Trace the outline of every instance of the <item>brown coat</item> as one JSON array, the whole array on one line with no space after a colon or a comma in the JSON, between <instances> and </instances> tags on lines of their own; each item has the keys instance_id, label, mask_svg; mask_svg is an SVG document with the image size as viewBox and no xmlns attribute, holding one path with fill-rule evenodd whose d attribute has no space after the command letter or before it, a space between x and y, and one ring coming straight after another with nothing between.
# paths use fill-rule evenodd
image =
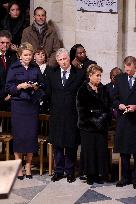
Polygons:
<instances>
[{"instance_id":1,"label":"brown coat","mask_svg":"<svg viewBox=\"0 0 136 204\"><path fill-rule=\"evenodd\" d=\"M49 26L48 27L48 28L45 33L43 40L43 44L44 44L43 48L47 51L49 59L48 57L48 64L51 66L56 64L55 54L56 52L60 47L60 42L58 38L58 36L54 29L55 28L53 28ZM31 27L33 26L28 26L30 27L25 28L22 35L21 43L26 42L28 42L32 44L34 48L34 50L40 47L39 41L36 31Z\"/></svg>"}]
</instances>

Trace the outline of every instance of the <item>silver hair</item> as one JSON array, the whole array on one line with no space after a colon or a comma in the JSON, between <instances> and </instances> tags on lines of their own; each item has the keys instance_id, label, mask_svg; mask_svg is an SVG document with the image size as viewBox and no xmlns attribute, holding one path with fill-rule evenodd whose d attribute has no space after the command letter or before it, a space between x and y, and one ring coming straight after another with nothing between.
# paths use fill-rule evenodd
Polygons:
<instances>
[{"instance_id":1,"label":"silver hair","mask_svg":"<svg viewBox=\"0 0 136 204\"><path fill-rule=\"evenodd\" d=\"M62 48L58 49L58 51L56 53L56 59L58 59L59 55L63 53L66 53L69 57L69 53L68 50L64 48Z\"/></svg>"}]
</instances>

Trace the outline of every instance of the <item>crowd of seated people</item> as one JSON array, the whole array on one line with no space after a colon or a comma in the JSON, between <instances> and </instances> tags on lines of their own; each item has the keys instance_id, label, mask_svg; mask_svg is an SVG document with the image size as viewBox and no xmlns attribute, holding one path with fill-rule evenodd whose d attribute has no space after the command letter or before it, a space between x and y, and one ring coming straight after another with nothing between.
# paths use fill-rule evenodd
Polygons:
<instances>
[{"instance_id":1,"label":"crowd of seated people","mask_svg":"<svg viewBox=\"0 0 136 204\"><path fill-rule=\"evenodd\" d=\"M125 124L131 127L135 119L136 102L135 97L135 75L136 59L130 56L124 59L125 73L118 67L113 68L110 73L111 82L105 86L101 81L101 77L103 70L95 61L91 60L87 57L86 50L82 44L76 44L72 46L69 54L67 50L60 47L60 42L54 27L46 21L46 11L41 7L37 7L34 11L34 20L32 24L28 26L26 22L23 1L2 1L0 5L0 9L3 8L4 18L1 18L0 27L0 96L1 107L0 110L12 111L12 133L14 138L13 146L15 159L22 158L22 153L27 153L26 162L26 178L32 179L31 164L33 153L37 151L37 142L38 138L37 131L37 116L39 113L50 114L49 136L48 140L53 145L55 162L55 167L54 174L51 180L54 182L66 177L69 183L76 181L75 172L75 168L78 145L81 144L80 167L80 174L85 176L86 181L90 186L95 182L102 184L107 178L109 172L108 165L108 130L112 117L115 119L120 118L117 122L117 132L115 145L117 150L121 154L123 173L122 180L117 183L117 187L121 187L133 182L133 187L136 188L135 171L131 180L126 169L130 166L129 162L131 153L135 157L135 145L130 142L131 149L127 146L124 140L128 141L129 139L123 131L125 129L123 125ZM21 145L21 141L26 141L26 133L33 129L30 134L29 143ZM19 179L25 179L21 167L18 174ZM25 129L20 121L26 121ZM135 129L130 133L134 140L134 135ZM123 89L127 90L127 94L123 92Z\"/></svg>"}]
</instances>

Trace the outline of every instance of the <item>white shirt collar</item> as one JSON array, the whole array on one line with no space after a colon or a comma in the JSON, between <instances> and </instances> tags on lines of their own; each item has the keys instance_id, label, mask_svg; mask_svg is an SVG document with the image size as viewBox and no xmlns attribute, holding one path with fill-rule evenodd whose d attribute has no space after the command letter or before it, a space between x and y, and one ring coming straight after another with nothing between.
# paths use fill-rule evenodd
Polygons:
<instances>
[{"instance_id":1,"label":"white shirt collar","mask_svg":"<svg viewBox=\"0 0 136 204\"><path fill-rule=\"evenodd\" d=\"M136 71L135 74L133 76L134 79L136 79Z\"/></svg>"},{"instance_id":2,"label":"white shirt collar","mask_svg":"<svg viewBox=\"0 0 136 204\"><path fill-rule=\"evenodd\" d=\"M61 69L61 74L63 71L67 71L67 73L70 73L71 66L70 64L70 67L67 68L67 70L64 70L64 69L60 67Z\"/></svg>"},{"instance_id":3,"label":"white shirt collar","mask_svg":"<svg viewBox=\"0 0 136 204\"><path fill-rule=\"evenodd\" d=\"M3 54L0 50L0 56ZM4 56L6 53L5 51Z\"/></svg>"},{"instance_id":4,"label":"white shirt collar","mask_svg":"<svg viewBox=\"0 0 136 204\"><path fill-rule=\"evenodd\" d=\"M43 74L46 68L46 63L45 63L41 65L39 65L39 66L42 73Z\"/></svg>"},{"instance_id":5,"label":"white shirt collar","mask_svg":"<svg viewBox=\"0 0 136 204\"><path fill-rule=\"evenodd\" d=\"M136 75L135 74L132 76L128 76L128 81L131 77L133 81L134 79L135 81Z\"/></svg>"},{"instance_id":6,"label":"white shirt collar","mask_svg":"<svg viewBox=\"0 0 136 204\"><path fill-rule=\"evenodd\" d=\"M133 87L136 77L136 72L132 77L132 85ZM129 81L131 77L129 75L128 77L128 81Z\"/></svg>"},{"instance_id":7,"label":"white shirt collar","mask_svg":"<svg viewBox=\"0 0 136 204\"><path fill-rule=\"evenodd\" d=\"M71 64L70 67L69 66L67 70L65 70L60 67L61 71L61 79L63 76L63 72L66 71L66 75L65 73L66 79L68 79L70 74Z\"/></svg>"}]
</instances>

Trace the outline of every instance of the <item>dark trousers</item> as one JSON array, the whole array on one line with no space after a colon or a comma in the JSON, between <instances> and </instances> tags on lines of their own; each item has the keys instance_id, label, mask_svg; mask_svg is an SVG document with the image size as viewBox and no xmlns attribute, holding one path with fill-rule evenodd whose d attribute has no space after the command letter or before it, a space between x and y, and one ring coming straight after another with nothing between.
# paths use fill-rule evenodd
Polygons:
<instances>
[{"instance_id":1,"label":"dark trousers","mask_svg":"<svg viewBox=\"0 0 136 204\"><path fill-rule=\"evenodd\" d=\"M77 148L71 148L65 147L67 148L62 148L54 146L54 151L55 167L55 173L60 174L64 174L64 172L68 175L74 175L75 169L75 164L77 152Z\"/></svg>"},{"instance_id":2,"label":"dark trousers","mask_svg":"<svg viewBox=\"0 0 136 204\"><path fill-rule=\"evenodd\" d=\"M135 185L136 183L136 154L133 154L134 161L133 172L132 170L132 175L131 177L130 162L131 154L127 154L121 153L120 156L121 156L122 170L122 175L123 179L127 180L125 181L130 181L132 176L132 181Z\"/></svg>"}]
</instances>

